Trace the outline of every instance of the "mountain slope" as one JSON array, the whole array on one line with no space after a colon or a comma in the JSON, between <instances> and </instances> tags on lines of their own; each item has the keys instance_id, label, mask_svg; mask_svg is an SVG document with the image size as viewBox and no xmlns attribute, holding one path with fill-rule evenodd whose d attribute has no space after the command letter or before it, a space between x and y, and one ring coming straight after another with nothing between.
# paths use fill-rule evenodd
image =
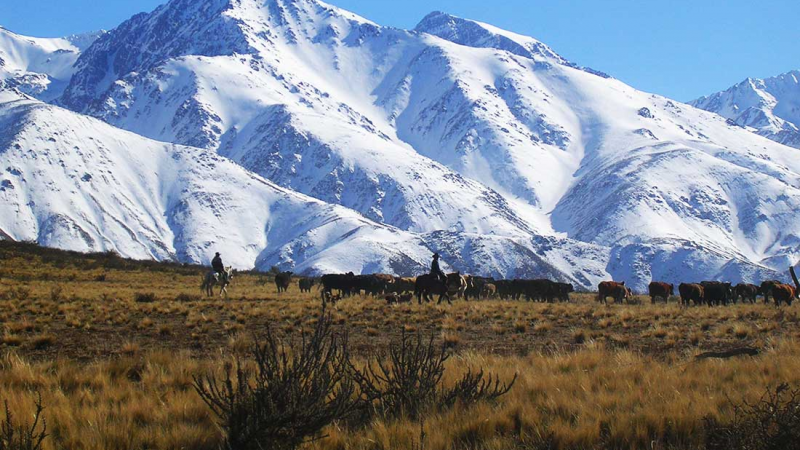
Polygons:
<instances>
[{"instance_id":1,"label":"mountain slope","mask_svg":"<svg viewBox=\"0 0 800 450\"><path fill-rule=\"evenodd\" d=\"M19 35L0 26L0 81L11 87L46 101L53 100L59 96L70 80L73 72L73 66L82 50L88 47L101 33L90 33L62 38L35 38Z\"/></svg>"},{"instance_id":2,"label":"mountain slope","mask_svg":"<svg viewBox=\"0 0 800 450\"><path fill-rule=\"evenodd\" d=\"M371 222L343 208L325 204L278 187L207 151L151 141L114 128L101 122L4 91L0 93L0 122L7 131L0 143L0 159L5 168L0 189L1 228L3 235L18 240L35 240L44 245L83 251L113 251L138 258L171 259L198 263L206 261L215 250L221 250L227 262L241 268L281 266L309 272L350 270L361 264L364 268L389 269L396 265L415 272L426 265L430 252L417 237Z\"/></svg>"},{"instance_id":3,"label":"mountain slope","mask_svg":"<svg viewBox=\"0 0 800 450\"><path fill-rule=\"evenodd\" d=\"M150 37L148 30L157 29L162 17L183 8L182 2L171 3L144 19L135 18L107 35L80 58L77 72L62 101L71 109L100 117L112 124L155 139L214 149L277 183L327 201L343 204L379 221L413 231L426 232L444 229L483 233L493 230L507 234L530 234L541 215L523 203L512 208L505 197L418 154L411 146L387 133L396 134L378 109L370 105L369 94L350 85L353 78L373 77L370 67L355 74L350 66L374 56L363 39L377 37L376 51L384 51L387 41L417 45L408 32L384 30L344 12L312 1L269 2L265 5L247 0L222 8L217 18L189 30ZM126 49L141 47L139 40L129 42L128 35L160 44L164 42L198 51L195 55L174 57L172 49L161 55L162 64L151 67L156 55L146 51L147 58L129 56ZM198 37L209 25L235 43L204 48L186 43L172 44L172 35ZM83 95L103 86L95 81L118 79L93 101L85 101ZM114 65L114 74L92 72L106 60L127 61ZM314 75L314 67L325 65L333 72L330 77ZM255 54L237 55L245 48L255 48ZM334 33L326 44L319 34ZM372 118L359 110L370 109ZM229 55L217 55L223 48Z\"/></svg>"},{"instance_id":4,"label":"mountain slope","mask_svg":"<svg viewBox=\"0 0 800 450\"><path fill-rule=\"evenodd\" d=\"M693 106L716 113L743 127L751 127L759 134L777 142L800 149L800 71L795 70L775 77L764 79L748 79L724 91L692 101Z\"/></svg>"},{"instance_id":5,"label":"mountain slope","mask_svg":"<svg viewBox=\"0 0 800 450\"><path fill-rule=\"evenodd\" d=\"M499 276L513 270L528 276L545 276L587 286L603 276L602 265L588 263L592 271L575 277L543 261L531 241L458 232L418 235L373 222L348 209L327 204L279 187L209 151L148 140L87 117L44 104L8 89L0 91L0 126L9 131L0 140L0 161L6 169L0 182L0 234L6 238L36 241L43 245L81 251L115 251L128 257L205 263L213 252L222 249L226 261L242 268L267 269L274 266L300 273L313 274L353 271L368 273L378 272L411 275L426 271L432 251L453 254L449 268L460 271L476 267ZM502 258L483 259L496 251L503 254Z\"/></svg>"},{"instance_id":6,"label":"mountain slope","mask_svg":"<svg viewBox=\"0 0 800 450\"><path fill-rule=\"evenodd\" d=\"M798 258L799 166L790 149L728 124L719 116L636 90L619 81L576 67L541 42L480 23L439 13L426 17L414 31L386 28L316 0L174 0L150 14L138 15L101 38L78 59L76 72L61 101L64 106L150 138L213 150L283 187L358 211L369 219L424 237L430 246L449 250L449 260L477 273L512 275L516 268L545 274L549 266L586 286L609 274L642 290L651 279L729 278L734 281L770 276ZM515 252L510 260L496 257L502 252Z\"/></svg>"}]
</instances>

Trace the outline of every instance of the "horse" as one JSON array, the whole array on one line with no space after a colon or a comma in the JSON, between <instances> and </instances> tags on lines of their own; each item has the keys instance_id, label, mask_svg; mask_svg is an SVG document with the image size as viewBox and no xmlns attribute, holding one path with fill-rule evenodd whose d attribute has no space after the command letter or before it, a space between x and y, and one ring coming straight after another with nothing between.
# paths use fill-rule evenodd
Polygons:
<instances>
[{"instance_id":1,"label":"horse","mask_svg":"<svg viewBox=\"0 0 800 450\"><path fill-rule=\"evenodd\" d=\"M227 298L227 288L230 284L235 272L231 267L226 267L220 278L219 274L212 270L207 273L201 286L201 290L206 293L207 297L212 297L214 295L213 291L215 286L219 284L221 285L219 297L223 297L223 293Z\"/></svg>"},{"instance_id":2,"label":"horse","mask_svg":"<svg viewBox=\"0 0 800 450\"><path fill-rule=\"evenodd\" d=\"M441 304L445 298L449 304L452 304L451 298L448 286L449 282L440 280L437 275L429 274L425 274L416 278L414 294L417 296L418 304L422 304L423 297L427 303L431 301L431 295L440 295L437 304ZM460 282L459 280L458 286L460 286ZM448 275L448 280L451 278Z\"/></svg>"}]
</instances>

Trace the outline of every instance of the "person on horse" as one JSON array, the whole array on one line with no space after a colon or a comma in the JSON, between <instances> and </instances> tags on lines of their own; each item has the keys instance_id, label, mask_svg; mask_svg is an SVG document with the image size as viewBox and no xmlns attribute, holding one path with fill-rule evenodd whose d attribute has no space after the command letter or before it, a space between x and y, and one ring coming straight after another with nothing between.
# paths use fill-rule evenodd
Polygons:
<instances>
[{"instance_id":1,"label":"person on horse","mask_svg":"<svg viewBox=\"0 0 800 450\"><path fill-rule=\"evenodd\" d=\"M224 279L225 273L225 268L223 263L219 252L217 252L211 262L212 267L213 271L217 274L220 279Z\"/></svg>"},{"instance_id":2,"label":"person on horse","mask_svg":"<svg viewBox=\"0 0 800 450\"><path fill-rule=\"evenodd\" d=\"M447 278L445 274L441 269L439 265L439 254L435 253L433 256L433 260L431 266L430 274L437 277L441 282L446 282Z\"/></svg>"}]
</instances>

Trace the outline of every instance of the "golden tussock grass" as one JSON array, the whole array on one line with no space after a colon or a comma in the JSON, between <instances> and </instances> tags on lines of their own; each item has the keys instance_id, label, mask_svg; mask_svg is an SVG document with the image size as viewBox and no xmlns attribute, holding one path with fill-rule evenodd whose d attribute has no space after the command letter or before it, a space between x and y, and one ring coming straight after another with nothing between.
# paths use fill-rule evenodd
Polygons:
<instances>
[{"instance_id":1,"label":"golden tussock grass","mask_svg":"<svg viewBox=\"0 0 800 450\"><path fill-rule=\"evenodd\" d=\"M519 356L497 356L467 352L460 353L450 361L445 383L451 383L467 369L480 367L507 380L518 374L515 388L498 402L431 415L425 419L425 448L433 450L459 448L522 448L546 437L552 448L587 448L603 442L617 448L646 448L654 441L687 449L701 445L703 417L727 418L731 415L729 400L755 399L763 393L764 387L782 381L800 384L800 344L784 340L756 358L696 361L678 353L664 360L593 344L576 352ZM47 449L168 448L213 449L221 442L221 436L204 405L193 391L191 375L221 369L223 360L197 360L187 355L162 352L83 365L68 361L29 363L11 353L3 358L0 373L0 398L8 399L12 409L20 418L32 413L31 391L39 390L47 407L45 414L53 434L46 442ZM313 449L411 449L419 440L419 423L401 420L390 422L376 421L363 430L345 430L333 425L326 433L331 437L308 446Z\"/></svg>"},{"instance_id":2,"label":"golden tussock grass","mask_svg":"<svg viewBox=\"0 0 800 450\"><path fill-rule=\"evenodd\" d=\"M424 423L376 421L361 431L332 426L324 433L330 437L307 445L306 449L419 449L422 426L426 450L542 448L652 448L653 441L665 448L698 448L703 416L730 417L728 399L757 398L768 385L800 382L800 306L740 305L725 308L683 307L673 303L598 306L594 294L575 294L570 304L546 304L484 300L473 302L455 301L453 305L405 304L388 307L380 298L358 297L346 299L330 309L336 325L349 331L352 352L357 359L384 349L404 331L432 336L457 353L449 362L448 383L469 368L482 368L505 379L520 375L513 391L496 403L460 408L426 417ZM46 250L26 250L0 243L0 353L0 398L6 399L17 417L31 417L33 390L41 391L51 435L45 442L46 449L152 448L157 449L217 449L222 436L191 386L192 375L219 370L232 354L245 354L256 336L269 326L281 337L312 329L320 308L319 292L300 294L295 281L288 293L278 294L269 279L260 274L238 273L226 299L201 297L199 287L204 268L108 261L105 256L77 256ZM765 348L761 357L697 362L692 357L701 351L726 349L737 345ZM145 301L135 301L139 292L155 293Z\"/></svg>"}]
</instances>

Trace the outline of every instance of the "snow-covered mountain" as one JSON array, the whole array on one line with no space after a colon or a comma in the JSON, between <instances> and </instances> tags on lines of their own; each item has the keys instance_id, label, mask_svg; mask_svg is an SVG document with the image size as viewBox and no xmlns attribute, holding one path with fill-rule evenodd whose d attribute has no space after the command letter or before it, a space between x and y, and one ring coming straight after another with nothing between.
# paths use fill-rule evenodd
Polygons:
<instances>
[{"instance_id":1,"label":"snow-covered mountain","mask_svg":"<svg viewBox=\"0 0 800 450\"><path fill-rule=\"evenodd\" d=\"M384 27L317 0L174 0L151 13L140 14L100 37L77 60L71 80L58 104L150 139L213 151L281 187L354 211L399 240L441 252L454 269L496 276L550 276L588 287L605 278L624 279L640 290L652 279L676 281L723 278L735 281L772 277L796 260L800 251L800 167L793 150L727 123L720 116L635 89L595 71L577 67L537 40L439 12L429 15L412 31ZM281 266L303 268L304 260L287 254Z\"/></svg>"},{"instance_id":2,"label":"snow-covered mountain","mask_svg":"<svg viewBox=\"0 0 800 450\"><path fill-rule=\"evenodd\" d=\"M5 168L0 186L0 234L19 240L35 240L44 245L86 251L113 250L130 257L206 262L215 250L222 251L227 262L241 268L257 267L264 269L290 261L299 271L324 272L356 269L406 271L411 274L426 265L430 252L419 237L370 221L349 210L286 190L209 151L152 141L85 116L44 104L6 90L0 93L0 125L5 131L0 140L0 157Z\"/></svg>"},{"instance_id":3,"label":"snow-covered mountain","mask_svg":"<svg viewBox=\"0 0 800 450\"><path fill-rule=\"evenodd\" d=\"M90 46L93 41L103 34L103 32L91 33L71 36L64 38L34 38L22 36L0 27L0 82L45 101L53 100L59 96L71 78L74 65L81 51Z\"/></svg>"},{"instance_id":4,"label":"snow-covered mountain","mask_svg":"<svg viewBox=\"0 0 800 450\"><path fill-rule=\"evenodd\" d=\"M765 79L756 79L750 78L724 91L694 100L691 104L699 108L719 114L729 119L738 125L751 128L759 134L780 143L800 149L800 69L774 77Z\"/></svg>"},{"instance_id":5,"label":"snow-covered mountain","mask_svg":"<svg viewBox=\"0 0 800 450\"><path fill-rule=\"evenodd\" d=\"M37 101L18 92L7 89L0 92L0 127L6 131L0 140L0 158L6 167L0 185L0 236L20 240L34 240L44 245L82 251L115 251L129 257L207 263L213 251L222 250L226 261L242 268L267 269L275 265L302 273L363 272L390 272L408 276L425 271L433 250L450 256L452 263L445 267L483 267L490 271L517 272L522 276L545 276L580 283L585 275L574 278L540 259L527 240L458 233L415 234L374 222L347 208L325 203L280 187L207 150L157 142L113 127L95 119ZM536 261L526 268L520 261Z\"/></svg>"}]
</instances>

